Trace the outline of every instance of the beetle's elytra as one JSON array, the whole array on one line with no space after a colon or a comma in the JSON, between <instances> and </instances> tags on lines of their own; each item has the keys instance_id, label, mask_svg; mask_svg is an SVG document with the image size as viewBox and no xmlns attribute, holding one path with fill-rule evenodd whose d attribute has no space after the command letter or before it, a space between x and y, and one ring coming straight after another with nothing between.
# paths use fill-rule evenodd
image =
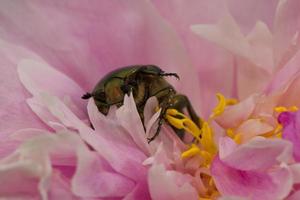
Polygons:
<instances>
[{"instance_id":1,"label":"beetle's elytra","mask_svg":"<svg viewBox=\"0 0 300 200\"><path fill-rule=\"evenodd\" d=\"M159 105L162 110L158 120L158 127L153 137L147 139L150 143L159 133L163 122L166 121L165 116L167 109L173 108L181 112L186 108L192 120L199 126L199 118L195 112L190 102L186 96L181 94L178 94L174 88L165 80L164 76L174 76L179 79L179 76L175 73L166 73L158 67L154 65L135 65L118 69L111 72L99 81L91 93L87 93L81 97L86 99L93 97L98 110L106 116L111 105L115 105L119 108L123 103L124 95L132 92L140 117L144 125L144 119L143 112L146 102L150 97L154 96L158 99ZM184 131L176 128L170 125L176 133L181 139L184 137Z\"/></svg>"}]
</instances>

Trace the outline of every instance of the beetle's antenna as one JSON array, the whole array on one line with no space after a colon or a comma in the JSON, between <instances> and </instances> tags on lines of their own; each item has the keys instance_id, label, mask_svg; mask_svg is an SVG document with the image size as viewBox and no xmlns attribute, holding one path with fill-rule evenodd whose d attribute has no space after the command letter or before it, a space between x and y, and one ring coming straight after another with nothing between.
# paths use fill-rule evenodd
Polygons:
<instances>
[{"instance_id":1,"label":"beetle's antenna","mask_svg":"<svg viewBox=\"0 0 300 200\"><path fill-rule=\"evenodd\" d=\"M92 97L93 95L92 94L87 92L87 93L82 96L81 98L84 99L88 99Z\"/></svg>"},{"instance_id":2,"label":"beetle's antenna","mask_svg":"<svg viewBox=\"0 0 300 200\"><path fill-rule=\"evenodd\" d=\"M162 73L159 75L164 76L175 76L179 81L180 78L177 73Z\"/></svg>"}]
</instances>

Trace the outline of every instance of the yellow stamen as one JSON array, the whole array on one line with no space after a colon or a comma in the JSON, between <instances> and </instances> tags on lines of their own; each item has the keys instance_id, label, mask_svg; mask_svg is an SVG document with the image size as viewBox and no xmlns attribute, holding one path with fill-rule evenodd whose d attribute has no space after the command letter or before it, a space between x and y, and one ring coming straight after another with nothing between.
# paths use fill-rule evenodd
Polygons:
<instances>
[{"instance_id":1,"label":"yellow stamen","mask_svg":"<svg viewBox=\"0 0 300 200\"><path fill-rule=\"evenodd\" d=\"M226 130L226 134L231 138L233 139L235 135L233 129L230 129L230 128Z\"/></svg>"},{"instance_id":2,"label":"yellow stamen","mask_svg":"<svg viewBox=\"0 0 300 200\"><path fill-rule=\"evenodd\" d=\"M235 135L233 139L236 143L237 144L241 144L241 134L239 133Z\"/></svg>"},{"instance_id":3,"label":"yellow stamen","mask_svg":"<svg viewBox=\"0 0 300 200\"><path fill-rule=\"evenodd\" d=\"M200 141L201 130L199 128L194 122L185 115L181 113L175 109L168 109L166 113L166 118L170 124L177 128L178 129L183 129L192 135L199 141ZM180 117L181 119L177 118Z\"/></svg>"},{"instance_id":4,"label":"yellow stamen","mask_svg":"<svg viewBox=\"0 0 300 200\"><path fill-rule=\"evenodd\" d=\"M293 112L298 111L298 107L296 106L292 106L288 108L283 106L277 106L279 107L275 107L274 110L279 113L284 112L288 112L286 111Z\"/></svg>"},{"instance_id":5,"label":"yellow stamen","mask_svg":"<svg viewBox=\"0 0 300 200\"><path fill-rule=\"evenodd\" d=\"M187 158L192 157L196 155L201 155L201 150L194 144L191 145L193 146L189 147L191 148L181 154L182 159L183 158Z\"/></svg>"},{"instance_id":6,"label":"yellow stamen","mask_svg":"<svg viewBox=\"0 0 300 200\"><path fill-rule=\"evenodd\" d=\"M202 125L202 137L200 141L202 148L213 155L215 154L217 150L215 144L213 136L213 131L211 127L209 126L208 122L204 122Z\"/></svg>"},{"instance_id":7,"label":"yellow stamen","mask_svg":"<svg viewBox=\"0 0 300 200\"><path fill-rule=\"evenodd\" d=\"M231 105L233 105L237 103L238 102L237 100L232 98L228 99L225 98L222 94L218 93L216 94L218 101L219 101L217 106L213 109L213 115L212 113L211 118L217 117L217 116L221 115L224 111L226 107L226 106Z\"/></svg>"}]
</instances>

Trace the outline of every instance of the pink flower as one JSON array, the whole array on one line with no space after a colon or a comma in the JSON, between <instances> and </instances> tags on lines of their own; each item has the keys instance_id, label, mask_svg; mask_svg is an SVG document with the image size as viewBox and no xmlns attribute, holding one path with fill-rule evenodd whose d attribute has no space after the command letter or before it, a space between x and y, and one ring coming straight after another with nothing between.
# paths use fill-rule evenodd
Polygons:
<instances>
[{"instance_id":1,"label":"pink flower","mask_svg":"<svg viewBox=\"0 0 300 200\"><path fill-rule=\"evenodd\" d=\"M282 119L282 110L290 111L300 104L297 97L298 85L299 44L298 33L299 3L295 0L279 1L254 1L240 2L233 0L225 4L218 1L198 1L186 3L179 1L168 2L156 1L90 1L84 4L80 1L41 1L27 2L4 1L0 3L1 78L5 81L0 91L3 96L0 107L0 159L0 196L4 198L45 199L193 199L209 198L236 199L246 197L252 199L292 199L298 197L299 167L296 150L298 141L293 128L298 123L293 113L289 122L279 120L283 126L277 122L278 114ZM154 111L157 106L156 98L150 98L144 110L146 131L143 127L132 95L125 96L123 106L118 108L112 106L108 116L101 115L92 99L86 102L79 98L88 91L108 72L116 68L135 64L155 64L170 72L178 72L181 81L168 80L178 91L188 95L194 108L203 118L201 130L185 116L171 109L168 115L171 121L196 137L192 145L185 144L177 138L170 127L164 126L158 138L148 145L146 138L153 133L159 113ZM215 106L214 94L221 91L228 99L218 93L219 104ZM222 48L215 46L205 40L211 41ZM283 140L280 134L283 129Z\"/></svg>"}]
</instances>

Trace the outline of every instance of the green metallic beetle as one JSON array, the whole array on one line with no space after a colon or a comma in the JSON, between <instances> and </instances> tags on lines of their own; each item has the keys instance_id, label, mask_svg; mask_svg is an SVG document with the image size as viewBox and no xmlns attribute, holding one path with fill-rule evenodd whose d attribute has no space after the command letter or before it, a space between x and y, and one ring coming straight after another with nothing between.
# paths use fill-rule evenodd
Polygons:
<instances>
[{"instance_id":1,"label":"green metallic beetle","mask_svg":"<svg viewBox=\"0 0 300 200\"><path fill-rule=\"evenodd\" d=\"M147 139L149 143L157 137L164 121L166 121L165 116L167 109L173 108L181 112L186 108L188 113L195 124L199 125L200 120L187 97L185 95L179 94L176 91L164 78L166 76L173 76L179 79L179 76L175 73L166 73L158 67L154 65L134 65L115 70L108 74L98 82L93 91L82 96L83 99L87 99L93 97L98 110L105 115L107 116L110 106L115 105L120 108L123 104L124 95L132 92L140 117L144 126L144 117L143 113L146 102L151 97L155 96L158 100L161 111L158 121L158 127L153 137ZM183 139L184 135L184 130L178 129L169 124L180 138Z\"/></svg>"}]
</instances>

